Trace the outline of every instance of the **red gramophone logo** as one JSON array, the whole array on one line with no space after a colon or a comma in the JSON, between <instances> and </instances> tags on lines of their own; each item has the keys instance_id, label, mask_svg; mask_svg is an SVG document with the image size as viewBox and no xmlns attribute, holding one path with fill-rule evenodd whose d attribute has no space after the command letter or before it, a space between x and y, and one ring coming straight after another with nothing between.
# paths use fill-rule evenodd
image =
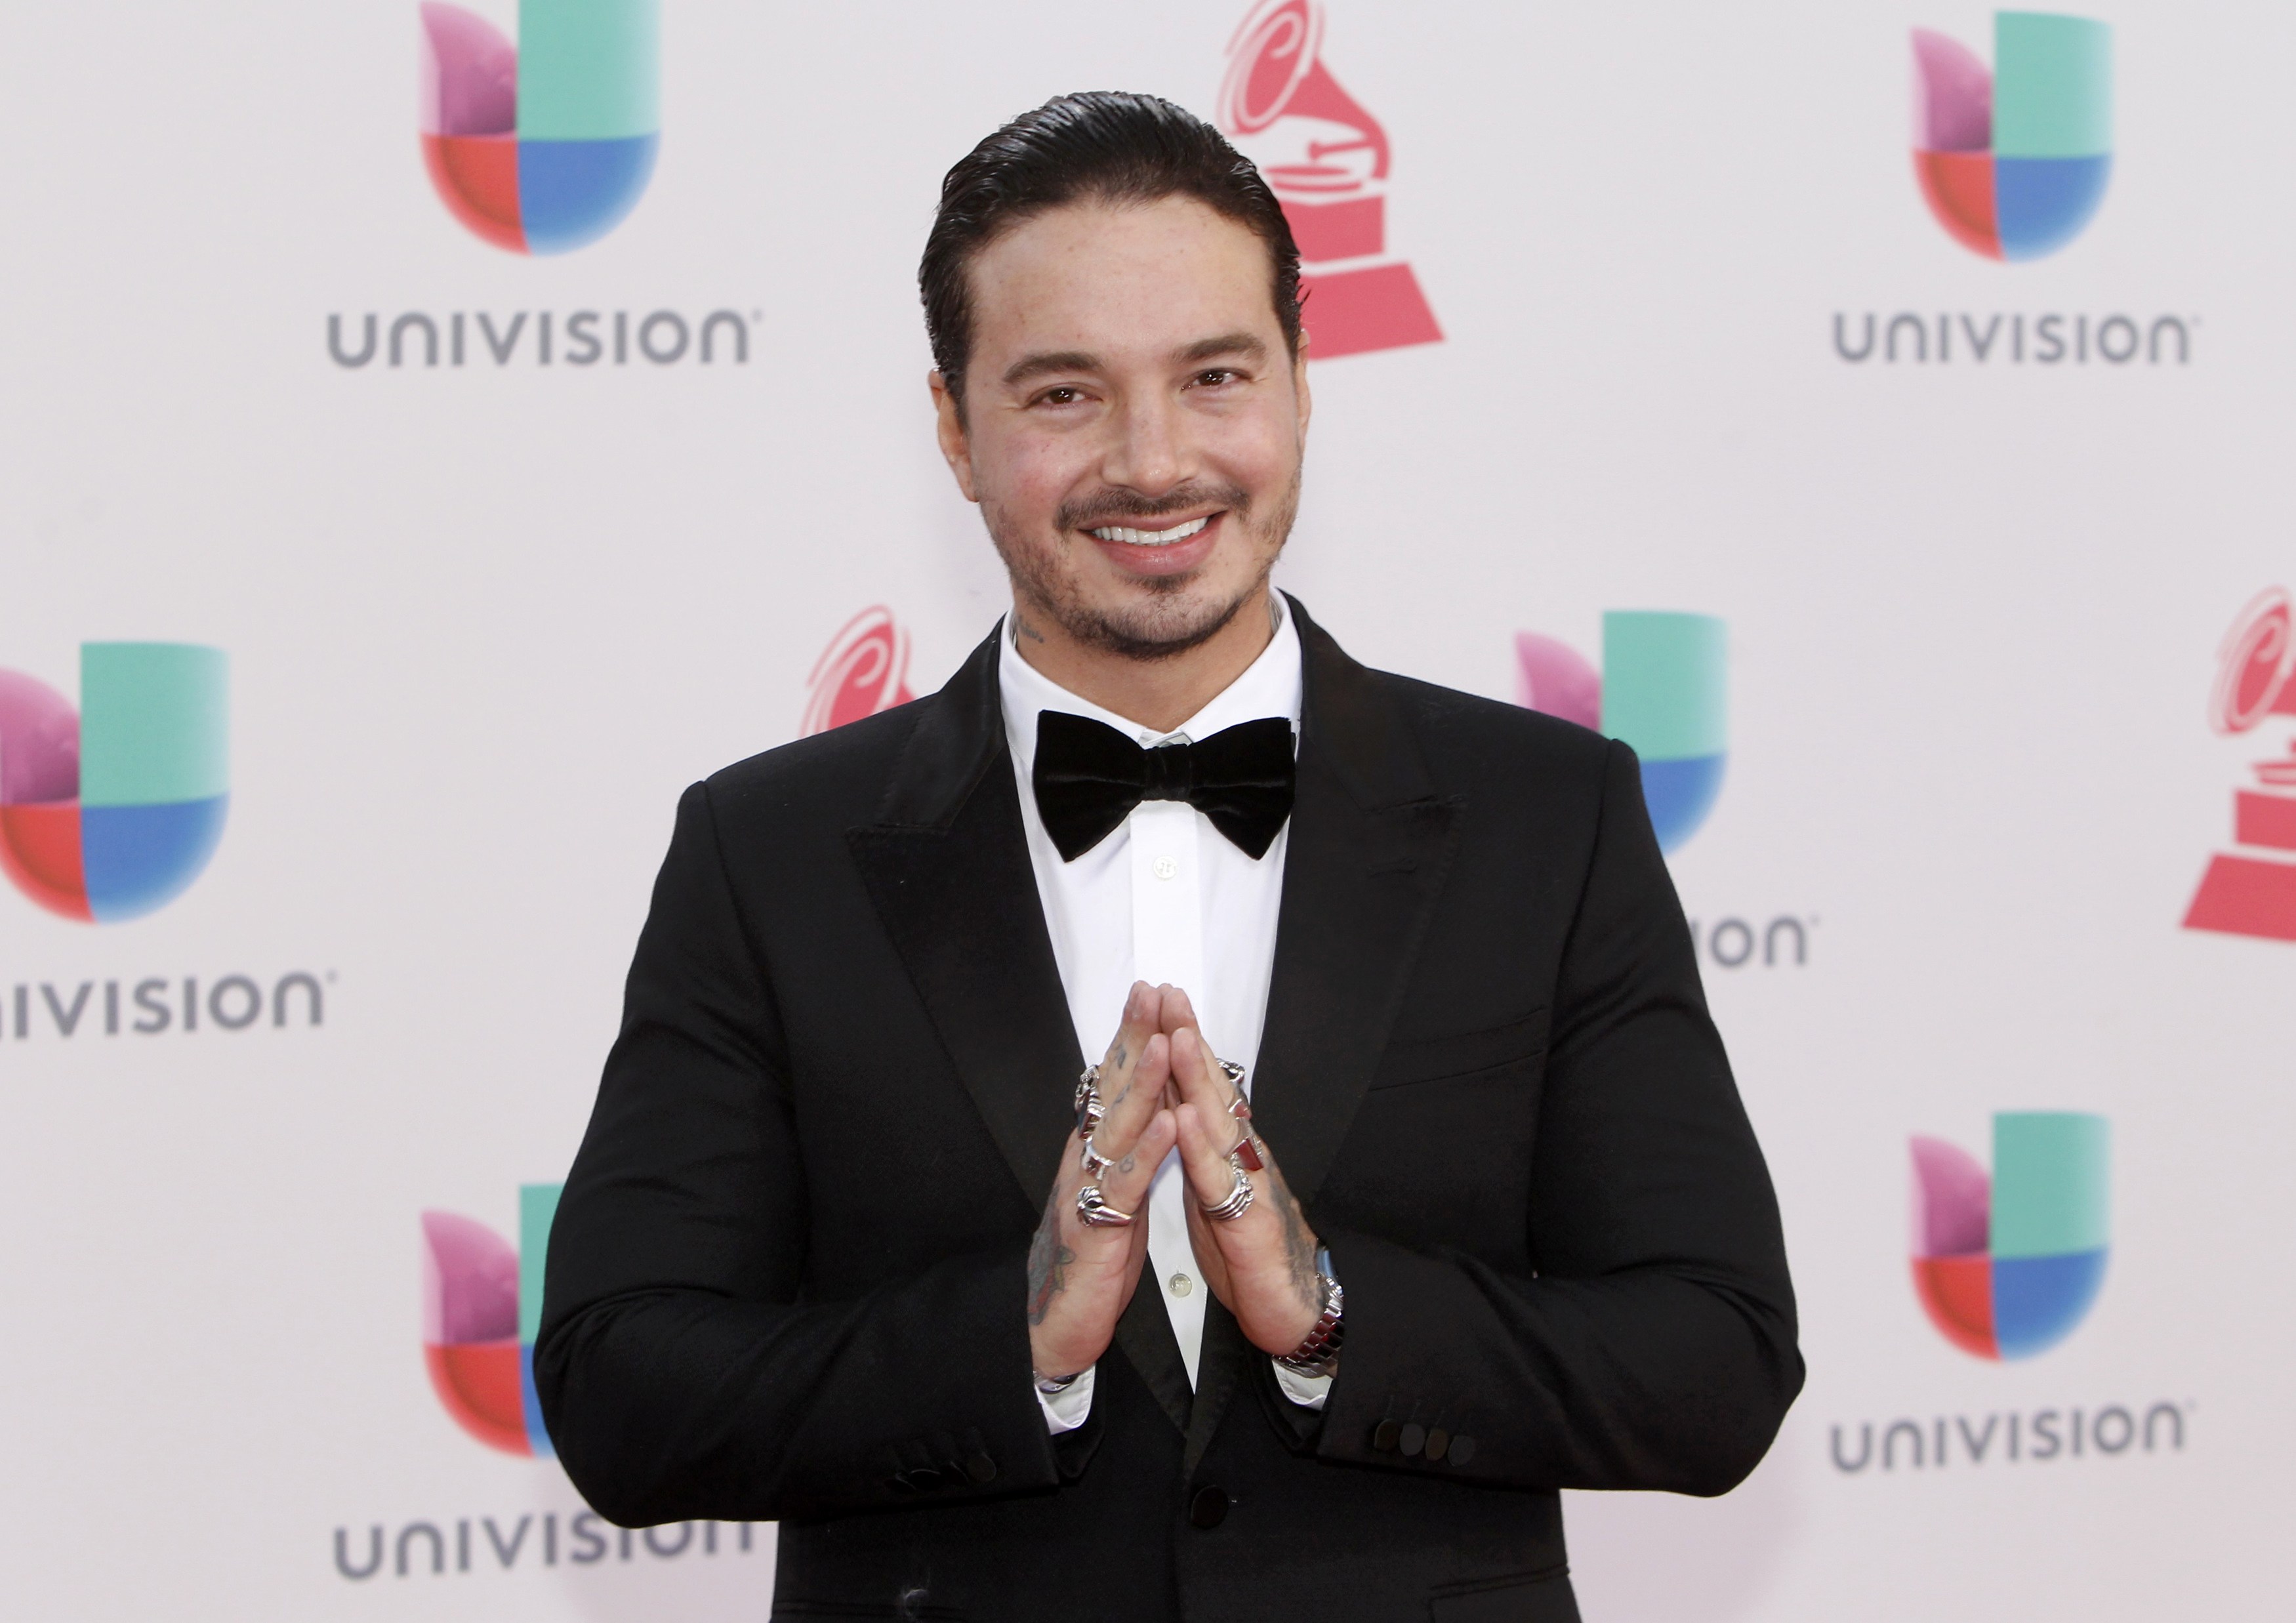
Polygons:
<instances>
[{"instance_id":1,"label":"red gramophone logo","mask_svg":"<svg viewBox=\"0 0 2296 1623\"><path fill-rule=\"evenodd\" d=\"M898 625L890 610L879 604L861 611L841 629L817 663L808 679L810 691L801 734L809 737L914 700L906 683L910 652L909 635Z\"/></svg>"},{"instance_id":2,"label":"red gramophone logo","mask_svg":"<svg viewBox=\"0 0 2296 1623\"><path fill-rule=\"evenodd\" d=\"M1310 334L1312 359L1440 341L1441 332L1408 263L1387 256L1384 208L1391 152L1382 127L1342 88L1320 60L1325 22L1317 0L1261 0L1232 39L1218 111L1218 124L1259 168L1285 209L1303 260L1304 322Z\"/></svg>"},{"instance_id":3,"label":"red gramophone logo","mask_svg":"<svg viewBox=\"0 0 2296 1623\"><path fill-rule=\"evenodd\" d=\"M2287 754L2258 762L2253 768L2259 787L2234 791L2234 850L2214 855L2183 923L2187 928L2296 942L2296 740ZM2221 650L2219 674L2210 701L2210 724L2226 735L2248 734L2276 716L2296 716L2296 609L2287 590L2273 587L2252 601L2236 620Z\"/></svg>"}]
</instances>

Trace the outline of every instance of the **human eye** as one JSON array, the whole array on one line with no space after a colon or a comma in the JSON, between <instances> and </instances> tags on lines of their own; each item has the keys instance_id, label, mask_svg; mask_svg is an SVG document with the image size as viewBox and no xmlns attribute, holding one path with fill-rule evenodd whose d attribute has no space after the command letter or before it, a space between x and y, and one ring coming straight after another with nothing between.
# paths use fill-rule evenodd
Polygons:
<instances>
[{"instance_id":1,"label":"human eye","mask_svg":"<svg viewBox=\"0 0 2296 1623\"><path fill-rule=\"evenodd\" d=\"M1057 409L1075 406L1084 402L1086 398L1082 387L1073 384L1062 384L1049 387L1038 392L1030 401L1031 406L1048 406Z\"/></svg>"}]
</instances>

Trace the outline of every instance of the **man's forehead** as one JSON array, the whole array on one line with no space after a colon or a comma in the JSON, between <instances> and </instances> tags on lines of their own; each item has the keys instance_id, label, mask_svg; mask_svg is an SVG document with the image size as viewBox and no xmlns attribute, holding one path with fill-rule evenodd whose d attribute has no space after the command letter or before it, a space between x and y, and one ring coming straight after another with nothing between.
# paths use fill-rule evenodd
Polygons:
<instances>
[{"instance_id":1,"label":"man's forehead","mask_svg":"<svg viewBox=\"0 0 2296 1623\"><path fill-rule=\"evenodd\" d=\"M1047 210L1020 224L985 247L970 270L977 357L1002 373L1021 353L1095 357L1169 358L1214 340L1231 349L1240 333L1264 348L1276 326L1267 247L1251 229L1192 198L1175 196L1146 203L1111 204L1097 200Z\"/></svg>"}]
</instances>

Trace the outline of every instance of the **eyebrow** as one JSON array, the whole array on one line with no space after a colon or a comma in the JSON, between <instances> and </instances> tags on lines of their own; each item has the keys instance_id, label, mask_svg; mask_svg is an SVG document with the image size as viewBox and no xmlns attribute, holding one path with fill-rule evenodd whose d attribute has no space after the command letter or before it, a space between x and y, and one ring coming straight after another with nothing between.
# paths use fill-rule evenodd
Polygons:
<instances>
[{"instance_id":1,"label":"eyebrow","mask_svg":"<svg viewBox=\"0 0 2296 1623\"><path fill-rule=\"evenodd\" d=\"M1256 335L1242 331L1199 340L1177 352L1177 359L1183 364L1192 364L1226 356L1242 356L1257 360L1264 359L1267 352L1266 343Z\"/></svg>"},{"instance_id":2,"label":"eyebrow","mask_svg":"<svg viewBox=\"0 0 2296 1623\"><path fill-rule=\"evenodd\" d=\"M1033 352L1011 365L1001 378L1007 388L1044 374L1065 373L1093 373L1103 369L1100 358L1085 351ZM1256 360L1264 359L1268 350L1263 340L1245 331L1200 340L1177 351L1174 359L1184 365L1226 356L1243 356Z\"/></svg>"},{"instance_id":3,"label":"eyebrow","mask_svg":"<svg viewBox=\"0 0 2296 1623\"><path fill-rule=\"evenodd\" d=\"M1023 357L1006 370L1002 380L1004 384L1011 386L1041 374L1054 373L1096 372L1102 365L1096 357L1081 351L1040 352Z\"/></svg>"}]
</instances>

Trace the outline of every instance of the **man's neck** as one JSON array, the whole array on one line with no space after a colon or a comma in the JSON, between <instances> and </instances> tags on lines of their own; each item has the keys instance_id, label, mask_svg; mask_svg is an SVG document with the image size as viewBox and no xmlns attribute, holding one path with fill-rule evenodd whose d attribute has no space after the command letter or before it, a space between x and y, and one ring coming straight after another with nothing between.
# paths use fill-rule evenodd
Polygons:
<instances>
[{"instance_id":1,"label":"man's neck","mask_svg":"<svg viewBox=\"0 0 2296 1623\"><path fill-rule=\"evenodd\" d=\"M1264 584L1211 638L1184 652L1161 660L1137 660L1086 644L1069 635L1048 617L1016 602L1013 614L1016 649L1029 666L1066 691L1156 733L1169 733L1200 711L1247 670L1273 640L1275 620L1270 589Z\"/></svg>"}]
</instances>

